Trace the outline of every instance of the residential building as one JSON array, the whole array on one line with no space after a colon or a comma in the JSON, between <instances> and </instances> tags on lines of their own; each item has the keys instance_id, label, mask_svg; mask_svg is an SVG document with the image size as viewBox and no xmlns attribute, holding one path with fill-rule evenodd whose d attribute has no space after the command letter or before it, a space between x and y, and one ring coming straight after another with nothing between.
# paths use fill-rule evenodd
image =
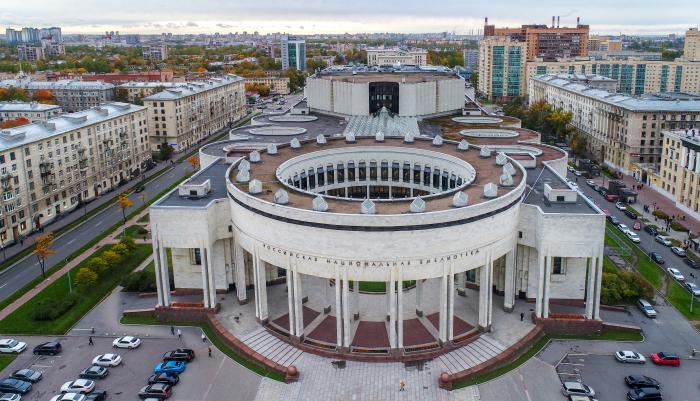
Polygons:
<instances>
[{"instance_id":1,"label":"residential building","mask_svg":"<svg viewBox=\"0 0 700 401\"><path fill-rule=\"evenodd\" d=\"M660 163L662 158L662 131L684 129L696 126L700 116L700 97L686 94L670 93L649 94L635 97L592 87L583 82L574 80L565 75L548 74L530 78L529 104L544 100L557 109L573 113L572 125L588 137L588 148L595 158L611 167L622 171L627 174L639 174Z\"/></svg>"},{"instance_id":2,"label":"residential building","mask_svg":"<svg viewBox=\"0 0 700 401\"><path fill-rule=\"evenodd\" d=\"M150 163L151 153L148 145L147 112L145 107L122 103L109 103L99 107L51 118L44 122L39 122L0 131L0 188L3 194L0 200L0 237L5 245L48 223L58 215L78 207L82 201L88 201L98 195L117 186L122 182L139 176Z\"/></svg>"},{"instance_id":3,"label":"residential building","mask_svg":"<svg viewBox=\"0 0 700 401\"><path fill-rule=\"evenodd\" d=\"M52 82L46 81L37 81L24 77L0 81L0 88L22 88L30 95L39 90L49 90L54 94L57 104L61 106L64 111L71 112L82 110L98 106L114 99L114 85L102 82L88 82L73 80L61 80Z\"/></svg>"},{"instance_id":4,"label":"residential building","mask_svg":"<svg viewBox=\"0 0 700 401\"><path fill-rule=\"evenodd\" d=\"M700 62L700 33L697 28L690 28L685 35L684 49L684 53L682 58L687 61Z\"/></svg>"},{"instance_id":5,"label":"residential building","mask_svg":"<svg viewBox=\"0 0 700 401\"><path fill-rule=\"evenodd\" d=\"M676 206L695 218L700 220L700 128L671 131L663 131L663 147L662 151L663 155L658 174L650 185L662 194L675 201Z\"/></svg>"},{"instance_id":6,"label":"residential building","mask_svg":"<svg viewBox=\"0 0 700 401\"><path fill-rule=\"evenodd\" d=\"M479 53L479 49L464 49L463 52L464 64L464 68L469 72L476 72L478 69Z\"/></svg>"},{"instance_id":7,"label":"residential building","mask_svg":"<svg viewBox=\"0 0 700 401\"><path fill-rule=\"evenodd\" d=\"M189 85L185 82L148 82L134 81L132 82L128 82L118 86L116 90L118 95L120 90L125 90L127 99L130 102L134 102L145 97L149 96L167 89L171 89Z\"/></svg>"},{"instance_id":8,"label":"residential building","mask_svg":"<svg viewBox=\"0 0 700 401\"><path fill-rule=\"evenodd\" d=\"M22 43L38 43L43 40L48 40L54 43L62 43L63 41L61 27L37 28L26 27L18 31L12 28L6 28L6 41L12 45Z\"/></svg>"},{"instance_id":9,"label":"residential building","mask_svg":"<svg viewBox=\"0 0 700 401\"><path fill-rule=\"evenodd\" d=\"M219 130L226 127L243 117L246 111L244 79L233 75L226 75L199 82L190 82L186 85L168 89L143 98L144 103L148 108L148 119L151 149L156 151L165 143L176 151L180 151Z\"/></svg>"},{"instance_id":10,"label":"residential building","mask_svg":"<svg viewBox=\"0 0 700 401\"><path fill-rule=\"evenodd\" d=\"M19 44L17 48L18 59L22 61L35 61L44 59L44 51L43 47L39 45Z\"/></svg>"},{"instance_id":11,"label":"residential building","mask_svg":"<svg viewBox=\"0 0 700 401\"><path fill-rule=\"evenodd\" d=\"M527 48L526 43L514 40L507 36L491 36L483 39L480 44L479 51L478 72L478 86L477 90L491 98L498 98L505 99L524 95L526 85L523 81L525 62L525 56Z\"/></svg>"},{"instance_id":12,"label":"residential building","mask_svg":"<svg viewBox=\"0 0 700 401\"><path fill-rule=\"evenodd\" d=\"M589 37L588 44L588 48L589 52L593 51L608 52L622 51L622 41L619 39L614 39L604 36L597 36L593 35Z\"/></svg>"},{"instance_id":13,"label":"residential building","mask_svg":"<svg viewBox=\"0 0 700 401\"><path fill-rule=\"evenodd\" d=\"M157 71L146 71L122 73L85 73L87 74L61 72L51 73L47 76L47 80L71 79L85 81L101 81L117 85L132 82L171 82L175 80L174 73L172 70L161 70Z\"/></svg>"},{"instance_id":14,"label":"residential building","mask_svg":"<svg viewBox=\"0 0 700 401\"><path fill-rule=\"evenodd\" d=\"M555 19L553 16L552 21L552 26L534 24L532 25L523 25L518 28L495 28L493 32L495 36L506 36L516 41L526 43L527 49L525 56L526 60L530 61L536 58L541 58L545 60L553 60L563 57L572 57L587 56L588 52L589 25L580 25L578 17L576 26L572 28L567 27L561 28L557 22L555 27Z\"/></svg>"},{"instance_id":15,"label":"residential building","mask_svg":"<svg viewBox=\"0 0 700 401\"><path fill-rule=\"evenodd\" d=\"M427 58L428 54L427 50L423 49L408 49L396 47L387 48L387 47L366 48L367 56L367 65L371 66L380 65L405 64L412 65L424 66L428 64Z\"/></svg>"},{"instance_id":16,"label":"residential building","mask_svg":"<svg viewBox=\"0 0 700 401\"><path fill-rule=\"evenodd\" d=\"M303 72L306 68L306 61L305 38L296 36L284 35L281 38L281 51L282 69L285 70L289 68L294 68Z\"/></svg>"},{"instance_id":17,"label":"residential building","mask_svg":"<svg viewBox=\"0 0 700 401\"><path fill-rule=\"evenodd\" d=\"M58 56L65 55L65 47L63 43L55 43L47 41L42 41L42 48L43 46L45 56L51 56L55 57Z\"/></svg>"},{"instance_id":18,"label":"residential building","mask_svg":"<svg viewBox=\"0 0 700 401\"><path fill-rule=\"evenodd\" d=\"M8 120L12 120L20 118L27 118L30 122L39 121L45 121L58 115L61 113L61 107L57 105L34 102L27 102L12 101L8 102L0 102L0 122Z\"/></svg>"},{"instance_id":19,"label":"residential building","mask_svg":"<svg viewBox=\"0 0 700 401\"><path fill-rule=\"evenodd\" d=\"M168 57L168 48L166 44L160 43L162 44L155 44L147 45L143 46L142 51L143 58L147 60L162 61L166 60Z\"/></svg>"},{"instance_id":20,"label":"residential building","mask_svg":"<svg viewBox=\"0 0 700 401\"><path fill-rule=\"evenodd\" d=\"M270 93L273 94L285 95L290 93L290 79L286 77L275 77L269 76L267 77L245 78L245 84L261 84L266 85L270 87Z\"/></svg>"}]
</instances>

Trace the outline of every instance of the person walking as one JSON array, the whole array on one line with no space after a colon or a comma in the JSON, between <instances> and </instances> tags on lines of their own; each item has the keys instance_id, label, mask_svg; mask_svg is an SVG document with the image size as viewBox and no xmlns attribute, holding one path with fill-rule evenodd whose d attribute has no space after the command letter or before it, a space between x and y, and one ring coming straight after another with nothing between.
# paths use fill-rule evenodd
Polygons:
<instances>
[{"instance_id":1,"label":"person walking","mask_svg":"<svg viewBox=\"0 0 700 401\"><path fill-rule=\"evenodd\" d=\"M88 343L90 346L94 346L94 344L92 336L89 337L89 341Z\"/></svg>"},{"instance_id":2,"label":"person walking","mask_svg":"<svg viewBox=\"0 0 700 401\"><path fill-rule=\"evenodd\" d=\"M405 387L406 385L404 381L402 379L400 382L400 386L399 391L405 391Z\"/></svg>"},{"instance_id":3,"label":"person walking","mask_svg":"<svg viewBox=\"0 0 700 401\"><path fill-rule=\"evenodd\" d=\"M211 359L212 355L212 351L211 347L208 347L208 355Z\"/></svg>"},{"instance_id":4,"label":"person walking","mask_svg":"<svg viewBox=\"0 0 700 401\"><path fill-rule=\"evenodd\" d=\"M180 329L178 327L177 331L177 335L180 340L181 340L181 337L182 333Z\"/></svg>"},{"instance_id":5,"label":"person walking","mask_svg":"<svg viewBox=\"0 0 700 401\"><path fill-rule=\"evenodd\" d=\"M520 315L520 320L521 322L524 321L524 312L521 312Z\"/></svg>"},{"instance_id":6,"label":"person walking","mask_svg":"<svg viewBox=\"0 0 700 401\"><path fill-rule=\"evenodd\" d=\"M171 334L171 335L175 335L175 330L173 325L170 326Z\"/></svg>"},{"instance_id":7,"label":"person walking","mask_svg":"<svg viewBox=\"0 0 700 401\"><path fill-rule=\"evenodd\" d=\"M202 342L206 342L206 336L204 332L202 332L201 336Z\"/></svg>"}]
</instances>

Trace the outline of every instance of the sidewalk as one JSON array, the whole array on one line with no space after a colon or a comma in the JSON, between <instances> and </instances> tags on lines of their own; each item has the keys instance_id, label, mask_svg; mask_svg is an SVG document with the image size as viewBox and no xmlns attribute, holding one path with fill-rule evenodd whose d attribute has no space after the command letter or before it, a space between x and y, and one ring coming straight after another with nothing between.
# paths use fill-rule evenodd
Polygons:
<instances>
[{"instance_id":1,"label":"sidewalk","mask_svg":"<svg viewBox=\"0 0 700 401\"><path fill-rule=\"evenodd\" d=\"M129 220L100 241L93 247L87 250L70 261L59 270L55 272L6 307L0 311L0 320L5 318L52 283L58 279L80 263L92 255L98 249L105 245L112 244L118 242L117 236L121 233L123 229L131 225L138 224L137 220L149 212L147 208L140 213ZM143 240L138 243L145 243Z\"/></svg>"}]
</instances>

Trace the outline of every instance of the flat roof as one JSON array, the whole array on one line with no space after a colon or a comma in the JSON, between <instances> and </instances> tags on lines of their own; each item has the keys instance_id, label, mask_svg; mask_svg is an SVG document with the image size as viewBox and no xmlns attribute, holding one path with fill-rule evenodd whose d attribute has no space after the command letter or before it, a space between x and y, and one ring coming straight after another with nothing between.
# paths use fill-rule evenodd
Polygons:
<instances>
[{"instance_id":1,"label":"flat roof","mask_svg":"<svg viewBox=\"0 0 700 401\"><path fill-rule=\"evenodd\" d=\"M31 102L5 101L0 103L0 112L7 112L11 111L22 112L36 112L54 110L62 108L58 105L41 103L37 102Z\"/></svg>"},{"instance_id":2,"label":"flat roof","mask_svg":"<svg viewBox=\"0 0 700 401\"><path fill-rule=\"evenodd\" d=\"M65 114L55 117L49 119L45 122L37 122L13 128L0 130L0 151L3 151L58 135L105 121L136 112L146 110L146 107L128 103L110 102L97 107L73 113Z\"/></svg>"},{"instance_id":3,"label":"flat roof","mask_svg":"<svg viewBox=\"0 0 700 401\"><path fill-rule=\"evenodd\" d=\"M527 182L528 187L525 192L524 203L540 207L544 213L579 214L599 214L600 212L593 207L589 203L581 194L577 192L577 198L575 202L551 202L547 200L544 195L544 184L549 184L555 188L570 188L568 184L546 164L543 164L531 169L526 169L527 173Z\"/></svg>"},{"instance_id":4,"label":"flat roof","mask_svg":"<svg viewBox=\"0 0 700 401\"><path fill-rule=\"evenodd\" d=\"M389 66L374 66L358 65L350 66L343 65L329 67L313 75L308 79L351 80L355 82L388 81L394 81L399 82L403 81L411 83L426 81L433 81L449 79L461 79L452 69L442 66L393 65Z\"/></svg>"},{"instance_id":5,"label":"flat roof","mask_svg":"<svg viewBox=\"0 0 700 401\"><path fill-rule=\"evenodd\" d=\"M200 198L189 198L179 196L177 188L172 191L162 198L157 201L153 206L179 207L205 207L213 200L227 197L226 178L226 172L230 165L225 162L225 159L220 159L206 167L187 180L182 184L200 184L209 179L211 188L207 196Z\"/></svg>"},{"instance_id":6,"label":"flat roof","mask_svg":"<svg viewBox=\"0 0 700 401\"><path fill-rule=\"evenodd\" d=\"M149 82L141 81L131 81L126 83L119 85L120 88L156 88L160 87L167 88L174 88L190 84L186 82L159 82L147 81Z\"/></svg>"},{"instance_id":7,"label":"flat roof","mask_svg":"<svg viewBox=\"0 0 700 401\"><path fill-rule=\"evenodd\" d=\"M235 75L225 75L221 76L213 77L205 81L196 81L187 83L187 85L174 88L167 89L158 93L148 96L143 99L145 101L168 100L173 100L182 98L200 93L239 81L243 81L244 79Z\"/></svg>"},{"instance_id":8,"label":"flat roof","mask_svg":"<svg viewBox=\"0 0 700 401\"><path fill-rule=\"evenodd\" d=\"M23 88L31 90L47 89L52 90L105 90L112 89L116 86L110 83L106 83L102 81L87 81L66 79L55 81L38 81L26 78L21 78L17 79L8 79L0 81L0 87L5 88Z\"/></svg>"}]
</instances>

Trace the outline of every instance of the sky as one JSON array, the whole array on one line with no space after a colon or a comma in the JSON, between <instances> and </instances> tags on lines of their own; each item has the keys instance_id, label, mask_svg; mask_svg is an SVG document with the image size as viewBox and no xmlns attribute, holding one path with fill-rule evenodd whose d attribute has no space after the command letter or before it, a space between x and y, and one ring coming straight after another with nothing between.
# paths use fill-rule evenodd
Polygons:
<instances>
[{"instance_id":1,"label":"sky","mask_svg":"<svg viewBox=\"0 0 700 401\"><path fill-rule=\"evenodd\" d=\"M590 25L592 34L655 34L682 33L689 27L698 26L700 11L700 0L674 0L666 1L636 0L590 0L583 2L570 2L559 0L478 0L379 0L234 0L122 0L112 1L80 0L0 0L0 28L31 26L36 27L61 26L64 33L100 33L113 30L122 33L152 33L171 32L175 34L256 31L261 33L282 32L293 34L381 32L400 32L411 33L453 31L458 34L467 34L482 27L484 17L497 26L515 26L528 23L550 24L552 15L561 15L561 26L574 26L577 16L581 16L581 23Z\"/></svg>"}]
</instances>

